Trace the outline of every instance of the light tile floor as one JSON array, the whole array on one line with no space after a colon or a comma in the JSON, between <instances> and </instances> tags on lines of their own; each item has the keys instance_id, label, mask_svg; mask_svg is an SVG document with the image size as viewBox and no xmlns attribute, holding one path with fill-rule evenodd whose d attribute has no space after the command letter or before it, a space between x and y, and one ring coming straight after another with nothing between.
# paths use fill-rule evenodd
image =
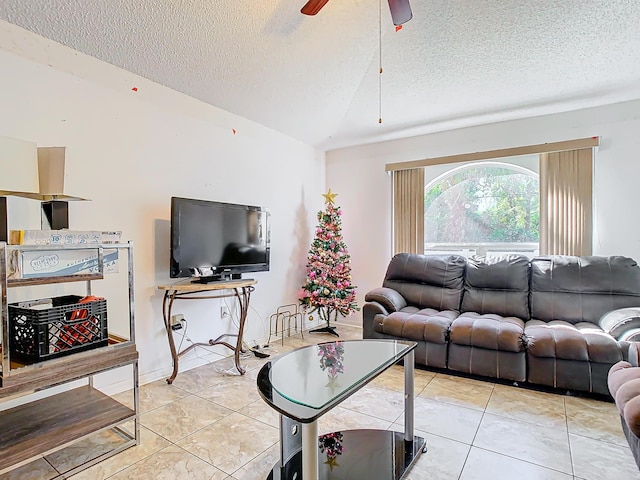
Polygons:
<instances>
[{"instance_id":1,"label":"light tile floor","mask_svg":"<svg viewBox=\"0 0 640 480\"><path fill-rule=\"evenodd\" d=\"M408 480L597 480L640 479L640 475L623 436L615 406L607 402L542 392L415 369L415 432L427 439L428 452L422 455L408 475ZM141 387L141 445L129 449L74 476L72 480L132 479L161 479L264 480L278 458L278 416L258 396L255 381L258 370L265 361L253 357L242 360L248 370L246 376L231 376L224 374L234 365L230 358L179 374L172 386L162 380ZM353 428L373 428L403 430L403 367L394 367L320 419L320 433ZM113 433L104 433L15 470L0 479L50 479L109 448L119 439ZM325 334L307 334L288 338L283 347L275 341L273 356L312 343L334 340ZM342 323L338 328L342 339L361 339L362 329Z\"/></svg>"}]
</instances>

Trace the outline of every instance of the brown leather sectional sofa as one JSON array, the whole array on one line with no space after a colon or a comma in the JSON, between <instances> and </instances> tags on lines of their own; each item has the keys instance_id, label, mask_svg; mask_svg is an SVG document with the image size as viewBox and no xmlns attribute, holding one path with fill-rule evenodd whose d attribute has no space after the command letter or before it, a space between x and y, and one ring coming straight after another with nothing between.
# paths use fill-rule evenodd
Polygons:
<instances>
[{"instance_id":1,"label":"brown leather sectional sofa","mask_svg":"<svg viewBox=\"0 0 640 480\"><path fill-rule=\"evenodd\" d=\"M521 255L464 258L458 255L423 255L402 253L395 256L389 264L382 286L366 294L363 312L363 338L384 338L407 339L417 342L416 363L472 374L563 389L608 395L607 375L612 365L627 358L628 342L640 336L640 310L631 307L640 307L640 268L634 260L626 257L596 257L540 256L531 260Z\"/></svg>"}]
</instances>

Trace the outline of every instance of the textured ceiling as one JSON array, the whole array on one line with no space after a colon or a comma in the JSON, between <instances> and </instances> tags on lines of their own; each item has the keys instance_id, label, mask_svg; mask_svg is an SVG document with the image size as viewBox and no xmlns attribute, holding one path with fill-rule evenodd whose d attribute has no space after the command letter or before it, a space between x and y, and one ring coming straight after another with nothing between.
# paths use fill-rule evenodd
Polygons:
<instances>
[{"instance_id":1,"label":"textured ceiling","mask_svg":"<svg viewBox=\"0 0 640 480\"><path fill-rule=\"evenodd\" d=\"M498 121L640 98L640 0L411 0L414 18L398 32L394 30L385 0L382 6L382 90L379 86L379 0L331 0L316 17L306 17L298 12L306 0L1 0L0 18L211 104L260 123L324 150L487 122ZM378 123L380 104L383 122Z\"/></svg>"}]
</instances>

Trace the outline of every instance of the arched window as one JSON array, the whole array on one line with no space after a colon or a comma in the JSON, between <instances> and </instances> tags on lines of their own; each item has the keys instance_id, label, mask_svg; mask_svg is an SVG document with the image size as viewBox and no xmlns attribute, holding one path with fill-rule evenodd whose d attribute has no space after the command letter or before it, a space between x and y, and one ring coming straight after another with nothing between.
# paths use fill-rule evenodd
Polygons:
<instances>
[{"instance_id":1,"label":"arched window","mask_svg":"<svg viewBox=\"0 0 640 480\"><path fill-rule=\"evenodd\" d=\"M518 252L533 255L537 254L539 239L539 209L540 201L538 176L535 172L516 165L494 162L488 162L461 166L444 173L425 186L424 203L424 235L426 252L438 251L457 252L465 254L474 254Z\"/></svg>"}]
</instances>

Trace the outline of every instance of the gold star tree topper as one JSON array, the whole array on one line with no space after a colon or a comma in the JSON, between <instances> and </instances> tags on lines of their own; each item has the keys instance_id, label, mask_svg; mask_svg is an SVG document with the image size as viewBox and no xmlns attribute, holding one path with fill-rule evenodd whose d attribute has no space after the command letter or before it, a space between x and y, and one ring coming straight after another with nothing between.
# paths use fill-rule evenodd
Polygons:
<instances>
[{"instance_id":1,"label":"gold star tree topper","mask_svg":"<svg viewBox=\"0 0 640 480\"><path fill-rule=\"evenodd\" d=\"M330 188L329 188L328 192L324 194L322 194L325 198L325 204L334 204L335 198L338 194L334 193L333 194Z\"/></svg>"}]
</instances>

